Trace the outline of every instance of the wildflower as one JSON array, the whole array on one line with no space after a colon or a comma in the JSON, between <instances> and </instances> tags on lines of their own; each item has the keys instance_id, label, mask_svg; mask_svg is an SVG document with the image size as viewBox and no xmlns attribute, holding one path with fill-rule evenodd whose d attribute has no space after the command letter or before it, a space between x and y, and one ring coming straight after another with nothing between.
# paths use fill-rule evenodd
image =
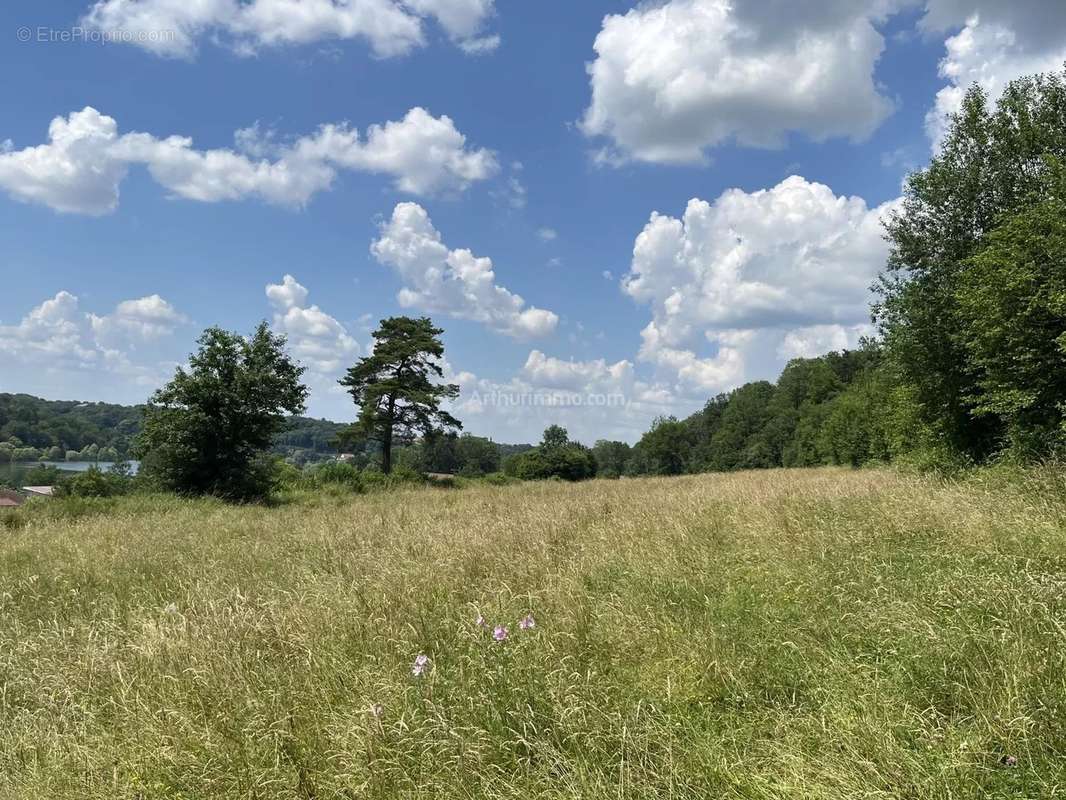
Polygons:
<instances>
[{"instance_id":1,"label":"wildflower","mask_svg":"<svg viewBox=\"0 0 1066 800\"><path fill-rule=\"evenodd\" d=\"M493 629L493 639L497 642L502 642L508 638L508 630L506 626L498 625Z\"/></svg>"},{"instance_id":2,"label":"wildflower","mask_svg":"<svg viewBox=\"0 0 1066 800\"><path fill-rule=\"evenodd\" d=\"M477 627L486 627L487 623L484 617L479 613L476 619L475 623Z\"/></svg>"},{"instance_id":3,"label":"wildflower","mask_svg":"<svg viewBox=\"0 0 1066 800\"><path fill-rule=\"evenodd\" d=\"M1016 757L1012 755L1004 755L1001 759L1001 764L1006 767L1013 767L1017 765L1018 761Z\"/></svg>"},{"instance_id":4,"label":"wildflower","mask_svg":"<svg viewBox=\"0 0 1066 800\"><path fill-rule=\"evenodd\" d=\"M423 654L419 654L415 660L411 671L413 676L417 677L423 674L429 663L429 658Z\"/></svg>"},{"instance_id":5,"label":"wildflower","mask_svg":"<svg viewBox=\"0 0 1066 800\"><path fill-rule=\"evenodd\" d=\"M524 630L528 630L534 628L536 624L535 620L532 614L528 614L520 620L519 625L520 629Z\"/></svg>"},{"instance_id":6,"label":"wildflower","mask_svg":"<svg viewBox=\"0 0 1066 800\"><path fill-rule=\"evenodd\" d=\"M369 711L370 715L376 719L380 719L384 715L384 710L383 706L379 703L375 703L370 706Z\"/></svg>"}]
</instances>

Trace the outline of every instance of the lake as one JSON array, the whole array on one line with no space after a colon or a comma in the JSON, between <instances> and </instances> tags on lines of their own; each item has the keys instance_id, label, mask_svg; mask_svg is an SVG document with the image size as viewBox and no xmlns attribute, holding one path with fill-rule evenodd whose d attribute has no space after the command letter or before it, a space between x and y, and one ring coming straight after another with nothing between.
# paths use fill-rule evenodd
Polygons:
<instances>
[{"instance_id":1,"label":"lake","mask_svg":"<svg viewBox=\"0 0 1066 800\"><path fill-rule=\"evenodd\" d=\"M79 461L63 462L28 462L0 463L0 482L11 484L19 484L27 472L31 469L38 466L51 466L70 473L84 472L94 466L105 472L113 466L113 462L83 462ZM139 466L139 461L129 461L132 473L136 473Z\"/></svg>"}]
</instances>

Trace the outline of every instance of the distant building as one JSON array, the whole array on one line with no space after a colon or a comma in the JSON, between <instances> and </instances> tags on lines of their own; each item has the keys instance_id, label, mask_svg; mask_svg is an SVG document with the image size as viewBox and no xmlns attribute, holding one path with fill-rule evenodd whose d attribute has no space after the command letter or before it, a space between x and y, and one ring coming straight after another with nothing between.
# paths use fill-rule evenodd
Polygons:
<instances>
[{"instance_id":1,"label":"distant building","mask_svg":"<svg viewBox=\"0 0 1066 800\"><path fill-rule=\"evenodd\" d=\"M31 496L46 496L50 497L54 495L55 486L22 486L22 491Z\"/></svg>"},{"instance_id":2,"label":"distant building","mask_svg":"<svg viewBox=\"0 0 1066 800\"><path fill-rule=\"evenodd\" d=\"M355 454L351 453L342 453L337 456L337 460L341 462L351 462L355 460Z\"/></svg>"}]
</instances>

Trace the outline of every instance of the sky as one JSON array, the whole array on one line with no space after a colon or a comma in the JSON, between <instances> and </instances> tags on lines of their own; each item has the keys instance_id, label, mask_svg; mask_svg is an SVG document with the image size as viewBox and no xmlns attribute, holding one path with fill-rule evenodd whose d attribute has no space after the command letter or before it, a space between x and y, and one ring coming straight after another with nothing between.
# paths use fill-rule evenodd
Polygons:
<instances>
[{"instance_id":1,"label":"sky","mask_svg":"<svg viewBox=\"0 0 1066 800\"><path fill-rule=\"evenodd\" d=\"M462 389L453 409L470 432L506 442L537 441L545 425L561 422L577 440L636 440L657 416L691 414L713 396L751 380L775 379L789 359L853 346L870 333L870 290L887 259L880 220L897 205L906 173L927 163L966 88L976 82L995 95L1016 76L1060 69L1066 59L1066 4L1058 0L671 0L635 4L606 0L225 0L11 0L0 7L0 72L8 76L0 109L0 390L60 399L142 403L184 362L205 326L248 332L266 319L306 368L310 415L345 421L356 411L336 380L370 348L377 321L392 315L430 316L444 331L446 377Z\"/></svg>"}]
</instances>

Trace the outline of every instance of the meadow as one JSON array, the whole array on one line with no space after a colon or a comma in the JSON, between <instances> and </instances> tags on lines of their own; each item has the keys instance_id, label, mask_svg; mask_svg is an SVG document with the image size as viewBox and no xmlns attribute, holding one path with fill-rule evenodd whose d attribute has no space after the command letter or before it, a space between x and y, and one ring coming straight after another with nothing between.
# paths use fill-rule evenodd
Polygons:
<instances>
[{"instance_id":1,"label":"meadow","mask_svg":"<svg viewBox=\"0 0 1066 800\"><path fill-rule=\"evenodd\" d=\"M317 493L271 507L135 496L81 506L21 509L0 527L0 798L294 798L1046 798L1066 796L1066 482L1059 471L1006 474L987 469L954 481L881 470L828 468L591 482L409 489L356 496Z\"/></svg>"}]
</instances>

